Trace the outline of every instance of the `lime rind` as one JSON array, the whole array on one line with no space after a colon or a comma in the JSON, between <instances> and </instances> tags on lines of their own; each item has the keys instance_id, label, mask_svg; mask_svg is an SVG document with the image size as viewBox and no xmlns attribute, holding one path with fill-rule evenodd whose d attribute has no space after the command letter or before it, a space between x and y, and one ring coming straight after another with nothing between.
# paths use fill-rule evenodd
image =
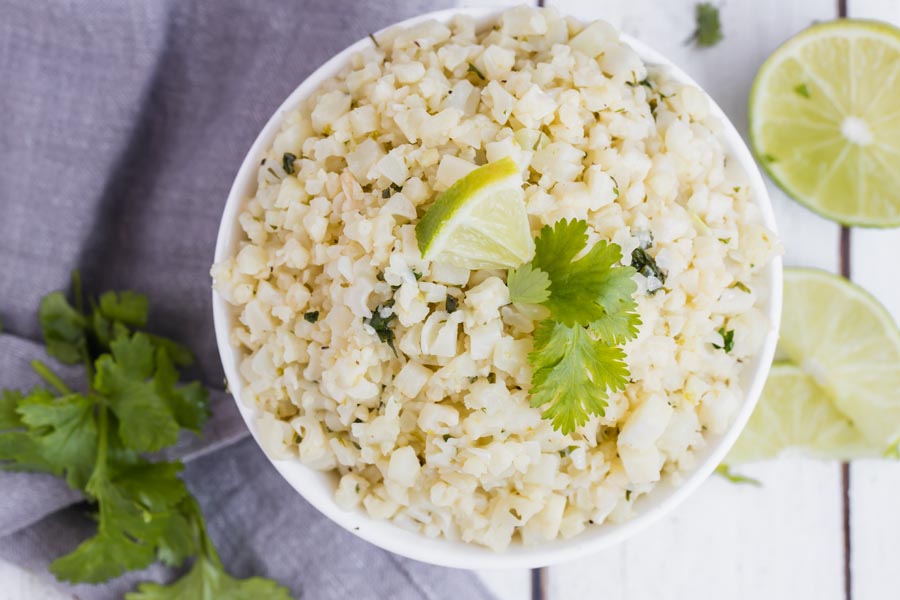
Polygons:
<instances>
[{"instance_id":1,"label":"lime rind","mask_svg":"<svg viewBox=\"0 0 900 600\"><path fill-rule=\"evenodd\" d=\"M807 104L793 112L805 110L820 113L808 122L791 118L774 129L806 163L788 172L763 139L763 129L772 117L765 97L776 87L772 80L791 67L791 61L798 64L801 51L827 38L835 39L835 45L845 42L849 44L859 40L879 40L900 54L900 30L888 24L875 21L845 19L812 26L778 48L761 67L751 90L749 117L750 142L757 159L775 183L791 197L823 217L848 225L867 227L890 227L900 225L900 167L892 168L893 155L900 156L900 145L893 140L900 139L900 110L883 121L873 135L880 136L873 143L863 146L850 142L848 136L854 135L853 127L844 127L853 110L842 97L843 88L836 94L827 77L840 77L841 70L847 80L846 92L851 98L871 95L856 75L864 65L853 64L854 52L848 52L847 60L807 61L804 66L830 70L823 75L810 74L810 69L804 70L814 94L824 96L825 102ZM783 88L778 101L783 106L804 102L800 93L792 94L793 89ZM887 81L878 80L881 86L900 85L899 67ZM810 140L805 149L798 140ZM830 170L823 168L830 164L838 166ZM800 92L809 94L805 86ZM892 103L885 110L894 110ZM804 135L792 135L800 130ZM830 127L821 127L830 121ZM889 133L896 129L897 135Z\"/></svg>"},{"instance_id":2,"label":"lime rind","mask_svg":"<svg viewBox=\"0 0 900 600\"><path fill-rule=\"evenodd\" d=\"M520 170L514 161L508 157L480 167L458 180L438 197L416 226L417 242L424 259L472 269L511 268L528 261L535 251L525 206Z\"/></svg>"}]
</instances>

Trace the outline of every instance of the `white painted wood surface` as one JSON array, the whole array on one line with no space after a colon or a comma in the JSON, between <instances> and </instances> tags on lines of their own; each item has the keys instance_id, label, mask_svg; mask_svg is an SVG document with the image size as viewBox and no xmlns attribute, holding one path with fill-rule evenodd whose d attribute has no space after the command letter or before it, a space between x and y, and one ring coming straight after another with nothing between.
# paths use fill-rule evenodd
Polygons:
<instances>
[{"instance_id":1,"label":"white painted wood surface","mask_svg":"<svg viewBox=\"0 0 900 600\"><path fill-rule=\"evenodd\" d=\"M549 600L655 600L660 599L721 600L798 600L802 599L841 600L843 560L840 524L841 506L839 468L833 464L796 459L743 467L740 472L759 479L763 487L732 484L720 478L712 478L692 497L661 522L618 547L579 561L549 568Z\"/></svg>"},{"instance_id":2,"label":"white painted wood surface","mask_svg":"<svg viewBox=\"0 0 900 600\"><path fill-rule=\"evenodd\" d=\"M741 471L762 480L763 488L737 486L714 478L667 519L618 547L589 558L550 568L547 600L714 600L844 599L840 472L837 464L792 459L746 467ZM758 65L782 42L814 21L836 17L837 0L720 0L725 39L713 49L699 50L684 44L693 29L694 0L546 0L548 5L584 19L603 18L660 50L692 75L717 101L742 132L746 132L746 100ZM871 600L900 597L900 509L900 464L883 461L863 461L851 466L853 600ZM838 227L801 207L770 186L789 265L814 266L834 271L838 268ZM900 271L895 262L900 253L900 230L854 230L851 238L852 278L872 292L900 320ZM35 575L0 561L0 600L61 600L65 597ZM532 597L528 570L478 572L485 584L502 600L527 600ZM887 20L900 26L900 0L847 0L848 16ZM502 6L520 4L515 0L460 0L459 4Z\"/></svg>"},{"instance_id":3,"label":"white painted wood surface","mask_svg":"<svg viewBox=\"0 0 900 600\"><path fill-rule=\"evenodd\" d=\"M900 492L900 465L893 462L871 460L854 463L850 471L851 515L851 535L852 596L854 600L863 600L898 597L900 588L900 513L897 509ZM896 261L900 254L900 229L884 230L854 229L851 240L851 278L873 293L900 322L900 285L896 282L900 271ZM879 19L900 26L900 3L896 0L848 0L848 17Z\"/></svg>"}]
</instances>

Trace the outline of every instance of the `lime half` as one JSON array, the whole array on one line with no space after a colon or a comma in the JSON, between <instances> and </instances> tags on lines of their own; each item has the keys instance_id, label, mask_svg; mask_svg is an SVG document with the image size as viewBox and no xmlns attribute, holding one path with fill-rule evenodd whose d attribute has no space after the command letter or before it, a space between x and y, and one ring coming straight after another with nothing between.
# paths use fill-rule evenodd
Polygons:
<instances>
[{"instance_id":1,"label":"lime half","mask_svg":"<svg viewBox=\"0 0 900 600\"><path fill-rule=\"evenodd\" d=\"M782 363L773 366L759 402L745 429L724 462L731 465L771 458L791 449L803 455L817 458L846 460L867 456L879 456L883 447L871 444L833 404L827 392L817 385L813 377L797 366Z\"/></svg>"},{"instance_id":2,"label":"lime half","mask_svg":"<svg viewBox=\"0 0 900 600\"><path fill-rule=\"evenodd\" d=\"M900 330L885 309L867 292L843 278L822 271L807 269L785 269L784 302L778 354L809 374L819 386L827 391L839 411L853 422L869 441L883 449L900 437Z\"/></svg>"},{"instance_id":3,"label":"lime half","mask_svg":"<svg viewBox=\"0 0 900 600\"><path fill-rule=\"evenodd\" d=\"M884 227L900 225L900 102L900 29L879 22L845 19L813 26L788 41L766 60L757 75L750 97L750 139L757 157L775 181L792 197L827 218L849 225Z\"/></svg>"},{"instance_id":4,"label":"lime half","mask_svg":"<svg viewBox=\"0 0 900 600\"><path fill-rule=\"evenodd\" d=\"M417 242L424 259L471 269L514 268L530 260L535 252L525 204L520 170L512 158L504 158L475 169L457 181L437 198L416 227Z\"/></svg>"}]
</instances>

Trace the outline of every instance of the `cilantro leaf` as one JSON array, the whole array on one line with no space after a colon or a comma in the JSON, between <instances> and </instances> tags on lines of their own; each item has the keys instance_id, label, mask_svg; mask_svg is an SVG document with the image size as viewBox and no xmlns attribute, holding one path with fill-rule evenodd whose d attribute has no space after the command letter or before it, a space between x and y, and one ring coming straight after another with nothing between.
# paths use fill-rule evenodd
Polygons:
<instances>
[{"instance_id":1,"label":"cilantro leaf","mask_svg":"<svg viewBox=\"0 0 900 600\"><path fill-rule=\"evenodd\" d=\"M0 430L20 428L23 424L17 410L18 403L22 400L23 396L20 392L13 390L2 390L0 393Z\"/></svg>"},{"instance_id":2,"label":"cilantro leaf","mask_svg":"<svg viewBox=\"0 0 900 600\"><path fill-rule=\"evenodd\" d=\"M624 353L620 348L607 345L593 339L583 327L577 326L571 327L554 321L544 321L537 328L534 339L534 351L528 355L533 369L530 403L534 408L547 405L542 416L552 421L553 426L564 434L573 432L575 428L586 423L590 415L604 415L608 392L624 389L628 376Z\"/></svg>"},{"instance_id":3,"label":"cilantro leaf","mask_svg":"<svg viewBox=\"0 0 900 600\"><path fill-rule=\"evenodd\" d=\"M723 35L721 29L719 10L716 6L708 2L695 4L695 12L696 28L689 41L693 41L700 47L712 47L723 39Z\"/></svg>"},{"instance_id":4,"label":"cilantro leaf","mask_svg":"<svg viewBox=\"0 0 900 600\"><path fill-rule=\"evenodd\" d=\"M507 282L511 301L515 303L538 304L545 302L550 296L550 279L546 272L534 267L529 262L517 268L509 271Z\"/></svg>"},{"instance_id":5,"label":"cilantro leaf","mask_svg":"<svg viewBox=\"0 0 900 600\"><path fill-rule=\"evenodd\" d=\"M202 556L197 559L189 572L180 579L169 585L146 582L139 585L137 591L126 594L126 600L287 600L291 599L288 590L273 581L257 577L240 580L228 575L217 560Z\"/></svg>"},{"instance_id":6,"label":"cilantro leaf","mask_svg":"<svg viewBox=\"0 0 900 600\"><path fill-rule=\"evenodd\" d=\"M49 463L44 456L40 445L28 431L24 431L26 426L18 410L19 403L26 397L22 394L12 390L4 390L0 396L0 467L6 470L21 471L56 472L55 466ZM38 389L31 393L47 393L43 390Z\"/></svg>"},{"instance_id":7,"label":"cilantro leaf","mask_svg":"<svg viewBox=\"0 0 900 600\"><path fill-rule=\"evenodd\" d=\"M18 410L23 424L28 427L30 436L47 467L57 476L65 473L68 484L74 489L80 489L85 486L93 470L97 450L98 436L94 415L94 401L84 395L72 394L57 398L44 390L38 389L20 400Z\"/></svg>"},{"instance_id":8,"label":"cilantro leaf","mask_svg":"<svg viewBox=\"0 0 900 600\"><path fill-rule=\"evenodd\" d=\"M147 321L148 309L148 300L144 295L128 291L118 293L110 291L103 294L99 297L99 312L107 319L133 327L144 327Z\"/></svg>"},{"instance_id":9,"label":"cilantro leaf","mask_svg":"<svg viewBox=\"0 0 900 600\"><path fill-rule=\"evenodd\" d=\"M182 367L190 366L194 361L193 353L185 346L173 340L152 334L144 333L156 347L164 349L175 365Z\"/></svg>"},{"instance_id":10,"label":"cilantro leaf","mask_svg":"<svg viewBox=\"0 0 900 600\"><path fill-rule=\"evenodd\" d=\"M199 382L195 381L183 386L177 386L179 376L168 353L164 348L158 347L156 351L156 371L154 375L154 384L156 392L167 401L170 410L180 427L200 433L209 416L208 397L207 391Z\"/></svg>"},{"instance_id":11,"label":"cilantro leaf","mask_svg":"<svg viewBox=\"0 0 900 600\"><path fill-rule=\"evenodd\" d=\"M198 381L181 385L175 365L188 365L194 360L189 350L175 341L145 333L132 333L133 328L142 328L147 320L147 298L131 292L104 293L97 302L89 301L90 312L85 312L78 272L72 274L74 308L59 291L48 295L41 302L39 316L48 352L63 363L82 363L88 376L87 393L73 393L66 382L41 361L32 361L32 368L52 389L37 388L26 394L15 391L0 391L0 469L42 471L65 476L70 486L81 490L98 508L96 535L82 543L75 551L55 561L49 569L62 581L98 583L159 560L176 567L193 555L200 554L190 574L170 588L146 583L136 597L223 599L263 598L290 599L287 590L260 577L240 581L227 575L206 533L201 512L179 477L182 463L148 462L139 455L176 443L181 427L199 433L209 415L207 392Z\"/></svg>"},{"instance_id":12,"label":"cilantro leaf","mask_svg":"<svg viewBox=\"0 0 900 600\"><path fill-rule=\"evenodd\" d=\"M126 594L125 600L292 600L289 591L275 582L258 577L241 580L229 576L224 570L220 559L209 537L198 506L195 500L188 498L183 503L183 512L188 518L187 528L198 541L200 553L189 572L178 580L169 585L146 582L139 585L137 591Z\"/></svg>"},{"instance_id":13,"label":"cilantro leaf","mask_svg":"<svg viewBox=\"0 0 900 600\"><path fill-rule=\"evenodd\" d=\"M192 502L192 498L185 498L161 525L160 537L157 548L157 558L169 566L180 566L189 558L197 553L199 549L192 526L190 514L187 505Z\"/></svg>"},{"instance_id":14,"label":"cilantro leaf","mask_svg":"<svg viewBox=\"0 0 900 600\"><path fill-rule=\"evenodd\" d=\"M87 344L85 334L86 322L84 316L70 305L62 292L54 292L45 296L41 301L38 314L48 354L65 364L76 364L81 362L85 359L87 351Z\"/></svg>"},{"instance_id":15,"label":"cilantro leaf","mask_svg":"<svg viewBox=\"0 0 900 600\"><path fill-rule=\"evenodd\" d=\"M152 452L176 443L179 429L178 423L166 398L161 394L154 381L149 381L155 374L155 349L147 336L140 332L131 336L121 337L110 343L111 354L104 354L97 360L94 388L108 399L109 404L119 421L119 435L127 447L143 452Z\"/></svg>"},{"instance_id":16,"label":"cilantro leaf","mask_svg":"<svg viewBox=\"0 0 900 600\"><path fill-rule=\"evenodd\" d=\"M589 329L592 335L609 345L620 345L637 336L642 321L637 313L632 310L633 304L622 302L617 309L604 315L590 324Z\"/></svg>"},{"instance_id":17,"label":"cilantro leaf","mask_svg":"<svg viewBox=\"0 0 900 600\"><path fill-rule=\"evenodd\" d=\"M535 241L536 250L532 265L550 275L550 296L543 304L551 311L553 319L566 325L586 325L602 317L609 311L616 310L621 302L628 302L636 287L631 278L635 271L628 267L612 267L622 258L619 246L602 240L596 243L587 254L577 260L573 260L587 245L587 223L582 220L558 220L553 227L545 226Z\"/></svg>"},{"instance_id":18,"label":"cilantro leaf","mask_svg":"<svg viewBox=\"0 0 900 600\"><path fill-rule=\"evenodd\" d=\"M182 468L181 463L147 463L128 467L128 471L118 474L114 470L108 471L102 463L88 482L86 492L97 500L99 507L98 534L83 542L75 551L51 563L50 569L60 580L95 583L115 577L126 571L144 568L154 561L160 541L168 529L168 521L176 507L187 494L187 490L177 474Z\"/></svg>"}]
</instances>

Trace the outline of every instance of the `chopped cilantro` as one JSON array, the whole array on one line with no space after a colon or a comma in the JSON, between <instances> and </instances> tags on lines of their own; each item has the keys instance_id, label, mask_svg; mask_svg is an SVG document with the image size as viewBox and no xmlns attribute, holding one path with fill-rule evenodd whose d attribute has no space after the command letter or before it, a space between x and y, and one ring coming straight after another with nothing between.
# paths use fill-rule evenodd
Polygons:
<instances>
[{"instance_id":1,"label":"chopped cilantro","mask_svg":"<svg viewBox=\"0 0 900 600\"><path fill-rule=\"evenodd\" d=\"M402 191L403 187L397 184L392 182L389 186L382 191L382 198L385 199L390 198L393 194L393 193Z\"/></svg>"},{"instance_id":2,"label":"chopped cilantro","mask_svg":"<svg viewBox=\"0 0 900 600\"><path fill-rule=\"evenodd\" d=\"M445 309L448 314L454 313L458 308L459 300L455 297L449 294L447 294L445 301Z\"/></svg>"},{"instance_id":3,"label":"chopped cilantro","mask_svg":"<svg viewBox=\"0 0 900 600\"><path fill-rule=\"evenodd\" d=\"M734 330L726 330L724 326L717 331L722 336L723 340L723 345L713 344L714 348L719 349L724 349L726 353L730 353L734 346Z\"/></svg>"},{"instance_id":4,"label":"chopped cilantro","mask_svg":"<svg viewBox=\"0 0 900 600\"><path fill-rule=\"evenodd\" d=\"M732 483L739 484L747 484L760 487L761 483L759 480L735 473L730 468L730 467L724 464L720 464L715 470L716 474L726 479Z\"/></svg>"},{"instance_id":5,"label":"chopped cilantro","mask_svg":"<svg viewBox=\"0 0 900 600\"><path fill-rule=\"evenodd\" d=\"M647 253L645 249L638 247L632 251L632 259L631 266L644 276L648 278L652 276L659 280L661 283L665 283L666 277L665 273L659 268L654 258Z\"/></svg>"},{"instance_id":6,"label":"chopped cilantro","mask_svg":"<svg viewBox=\"0 0 900 600\"><path fill-rule=\"evenodd\" d=\"M283 170L288 174L292 174L295 172L294 165L294 161L297 160L297 156L291 153L287 152L283 154L282 163Z\"/></svg>"},{"instance_id":7,"label":"chopped cilantro","mask_svg":"<svg viewBox=\"0 0 900 600\"><path fill-rule=\"evenodd\" d=\"M388 344L396 357L398 354L394 343L395 337L394 331L389 327L393 321L397 317L395 313L391 312L387 316L383 316L383 313L388 311L393 305L393 301L389 301L384 304L377 307L370 318L364 318L364 323L371 326L374 330L380 341Z\"/></svg>"},{"instance_id":8,"label":"chopped cilantro","mask_svg":"<svg viewBox=\"0 0 900 600\"><path fill-rule=\"evenodd\" d=\"M306 321L310 323L317 323L319 316L319 311L312 311L306 312L303 316Z\"/></svg>"},{"instance_id":9,"label":"chopped cilantro","mask_svg":"<svg viewBox=\"0 0 900 600\"><path fill-rule=\"evenodd\" d=\"M695 13L696 29L688 41L695 42L698 47L710 47L715 45L723 39L720 22L719 9L709 2L695 4Z\"/></svg>"}]
</instances>

